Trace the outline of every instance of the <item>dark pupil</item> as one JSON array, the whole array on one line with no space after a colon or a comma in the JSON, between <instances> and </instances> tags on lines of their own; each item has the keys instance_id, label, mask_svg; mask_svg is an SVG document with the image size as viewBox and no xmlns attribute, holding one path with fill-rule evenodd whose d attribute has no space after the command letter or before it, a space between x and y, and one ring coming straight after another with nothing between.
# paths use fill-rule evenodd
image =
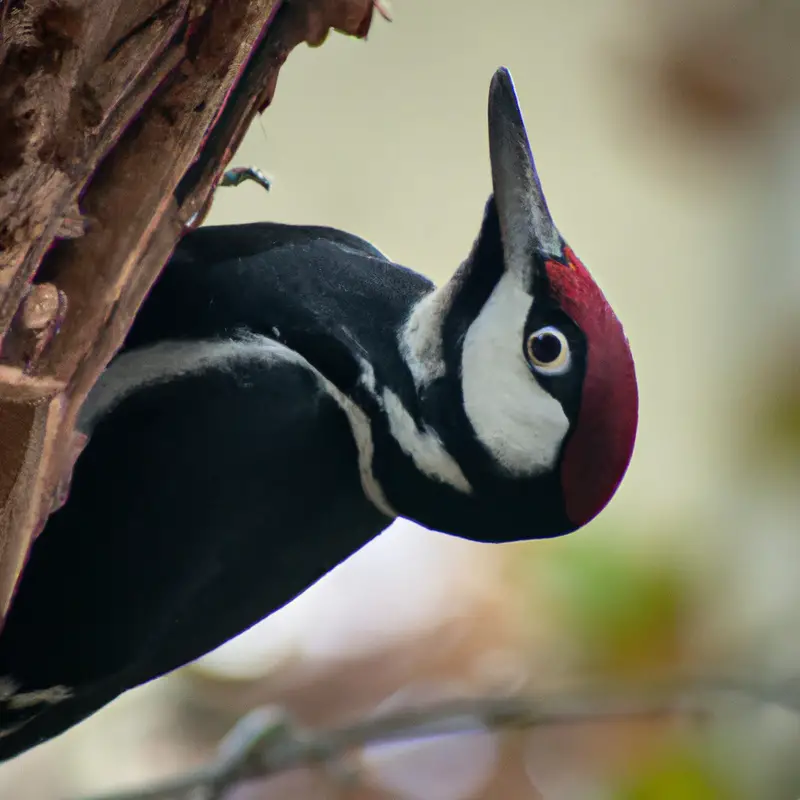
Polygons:
<instances>
[{"instance_id":1,"label":"dark pupil","mask_svg":"<svg viewBox=\"0 0 800 800\"><path fill-rule=\"evenodd\" d=\"M544 333L534 337L531 350L534 358L541 363L547 364L557 360L561 353L562 347L562 343L558 337L550 333Z\"/></svg>"}]
</instances>

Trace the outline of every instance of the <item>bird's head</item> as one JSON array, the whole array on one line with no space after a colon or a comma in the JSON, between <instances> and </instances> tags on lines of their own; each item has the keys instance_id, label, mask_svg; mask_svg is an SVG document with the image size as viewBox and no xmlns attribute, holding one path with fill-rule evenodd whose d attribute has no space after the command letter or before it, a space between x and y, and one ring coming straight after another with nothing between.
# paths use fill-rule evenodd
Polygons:
<instances>
[{"instance_id":1,"label":"bird's head","mask_svg":"<svg viewBox=\"0 0 800 800\"><path fill-rule=\"evenodd\" d=\"M488 115L493 190L474 249L449 282L428 295L416 306L401 333L401 349L413 380L418 411L415 422L395 407L392 433L426 480L402 482L387 471L380 477L389 501L398 512L432 528L478 540L505 541L562 535L587 524L610 502L629 464L637 430L638 398L633 358L622 326L596 282L556 229L542 191L511 77L507 69L499 69L491 82Z\"/></svg>"}]
</instances>

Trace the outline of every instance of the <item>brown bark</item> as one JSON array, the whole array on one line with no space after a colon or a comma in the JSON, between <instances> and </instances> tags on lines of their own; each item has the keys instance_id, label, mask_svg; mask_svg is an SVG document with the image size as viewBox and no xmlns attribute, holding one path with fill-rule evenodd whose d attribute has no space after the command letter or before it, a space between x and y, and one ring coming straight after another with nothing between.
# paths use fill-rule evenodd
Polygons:
<instances>
[{"instance_id":1,"label":"brown bark","mask_svg":"<svg viewBox=\"0 0 800 800\"><path fill-rule=\"evenodd\" d=\"M31 542L62 495L64 478L80 444L74 434L74 420L83 399L126 335L138 307L183 232L203 214L223 170L254 116L271 101L280 67L293 47L302 42L322 44L330 28L365 37L373 15L371 0L0 0L0 618L5 614Z\"/></svg>"}]
</instances>

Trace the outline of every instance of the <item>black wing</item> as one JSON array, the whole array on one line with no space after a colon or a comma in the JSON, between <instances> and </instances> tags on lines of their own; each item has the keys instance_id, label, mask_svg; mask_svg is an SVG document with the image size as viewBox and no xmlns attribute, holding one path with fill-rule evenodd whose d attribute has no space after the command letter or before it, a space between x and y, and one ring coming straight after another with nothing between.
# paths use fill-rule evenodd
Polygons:
<instances>
[{"instance_id":1,"label":"black wing","mask_svg":"<svg viewBox=\"0 0 800 800\"><path fill-rule=\"evenodd\" d=\"M127 398L98 423L90 442L77 464L67 505L53 515L35 545L0 640L0 754L3 760L58 734L127 690L199 657L284 605L386 527L391 522L368 503L361 490L355 449L348 420L311 371L295 361L276 358L266 349L263 354L145 388ZM41 701L26 705L20 694L63 686L71 696L58 702Z\"/></svg>"},{"instance_id":2,"label":"black wing","mask_svg":"<svg viewBox=\"0 0 800 800\"><path fill-rule=\"evenodd\" d=\"M353 338L379 348L371 357L396 371L403 371L402 363L388 363L386 359L398 359L395 333L416 301L434 287L428 279L388 260L367 242L351 234L329 228L257 223L201 228L185 235L138 313L123 349L165 340L234 336L241 328L279 338L314 362L309 337L331 346L336 338L349 349ZM326 376L335 379L338 365L317 362Z\"/></svg>"},{"instance_id":3,"label":"black wing","mask_svg":"<svg viewBox=\"0 0 800 800\"><path fill-rule=\"evenodd\" d=\"M188 232L181 240L177 249L178 254L199 260L218 261L247 258L254 255L261 255L280 248L330 243L346 250L386 261L386 257L374 246L359 236L331 227L296 225L268 222L257 222L237 225L205 226Z\"/></svg>"}]
</instances>

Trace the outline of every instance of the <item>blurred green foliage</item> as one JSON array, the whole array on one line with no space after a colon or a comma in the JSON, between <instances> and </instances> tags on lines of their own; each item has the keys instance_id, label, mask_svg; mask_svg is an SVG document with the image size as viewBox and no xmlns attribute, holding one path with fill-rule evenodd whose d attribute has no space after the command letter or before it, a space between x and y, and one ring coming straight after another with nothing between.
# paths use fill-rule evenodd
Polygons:
<instances>
[{"instance_id":1,"label":"blurred green foliage","mask_svg":"<svg viewBox=\"0 0 800 800\"><path fill-rule=\"evenodd\" d=\"M760 414L761 424L756 426L755 435L762 446L771 452L779 451L800 457L800 370L795 366L784 375L774 381L769 391L764 392L764 404Z\"/></svg>"},{"instance_id":2,"label":"blurred green foliage","mask_svg":"<svg viewBox=\"0 0 800 800\"><path fill-rule=\"evenodd\" d=\"M538 556L539 588L544 590L558 632L580 656L586 667L619 676L646 670L650 673L673 667L681 658L686 633L691 620L694 601L691 583L676 558L670 560L662 555L644 555L626 548L620 543L594 533L590 536L576 535L563 540L544 557Z\"/></svg>"},{"instance_id":3,"label":"blurred green foliage","mask_svg":"<svg viewBox=\"0 0 800 800\"><path fill-rule=\"evenodd\" d=\"M736 786L730 770L724 770L703 752L702 746L688 747L688 741L668 742L654 755L636 764L633 772L624 777L610 793L610 800L743 800L744 795Z\"/></svg>"}]
</instances>

